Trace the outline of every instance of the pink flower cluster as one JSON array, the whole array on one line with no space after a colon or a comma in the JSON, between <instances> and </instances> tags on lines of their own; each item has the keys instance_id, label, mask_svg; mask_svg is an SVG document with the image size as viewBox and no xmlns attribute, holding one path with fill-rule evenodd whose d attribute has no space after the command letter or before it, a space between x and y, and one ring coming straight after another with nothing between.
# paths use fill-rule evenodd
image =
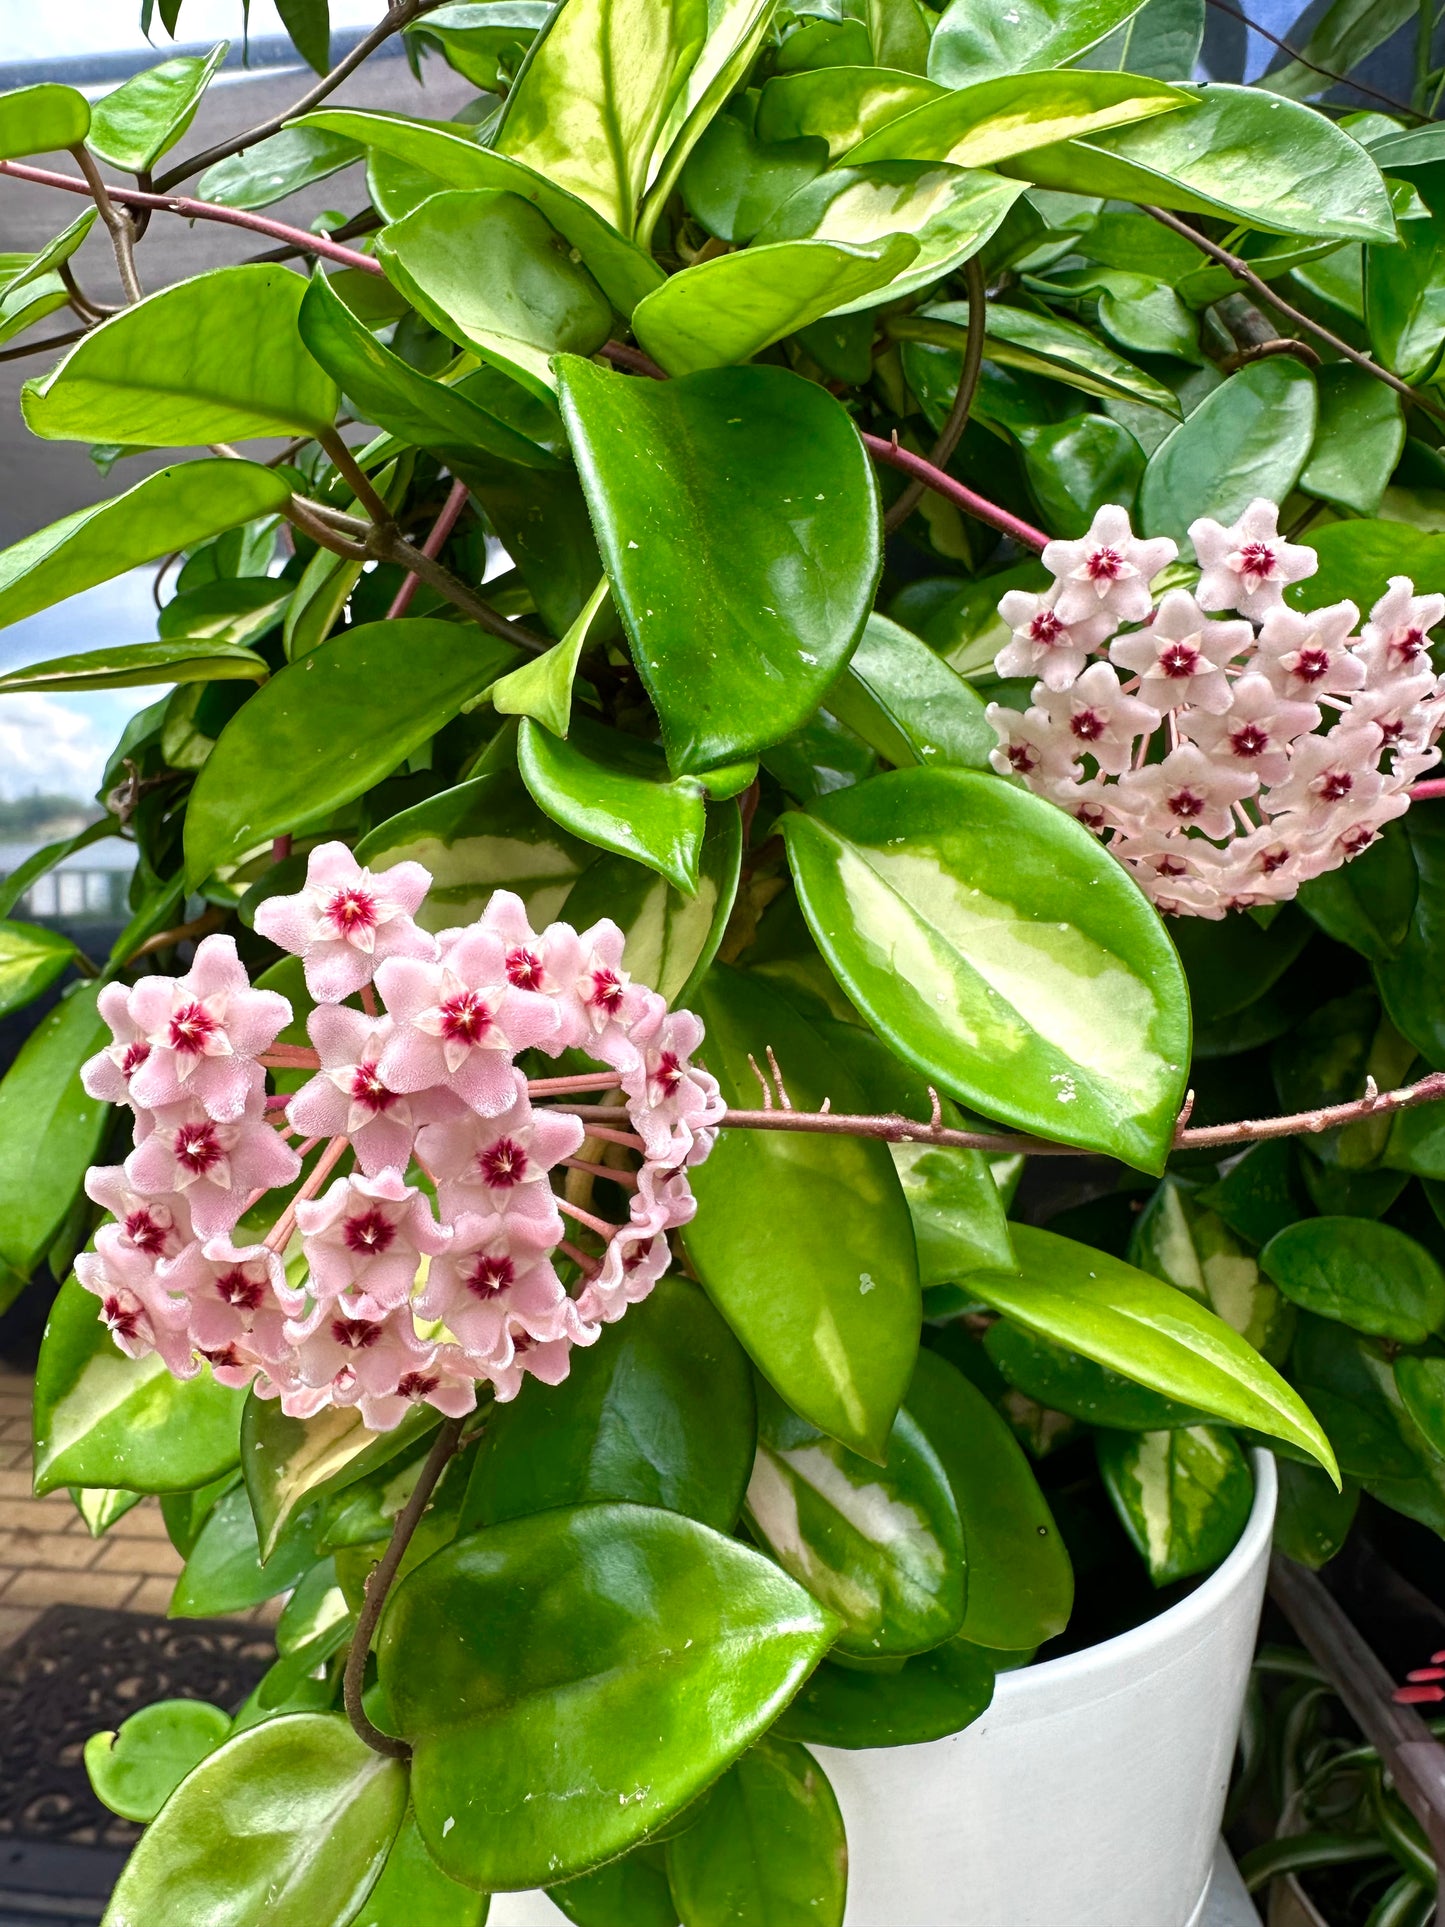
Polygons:
<instances>
[{"instance_id":1,"label":"pink flower cluster","mask_svg":"<svg viewBox=\"0 0 1445 1927\"><path fill-rule=\"evenodd\" d=\"M1445 682L1430 662L1427 633L1445 616L1445 595L1417 596L1409 579L1395 576L1358 634L1359 610L1349 601L1303 613L1284 605L1283 590L1315 573L1317 556L1278 535L1276 505L1256 499L1232 528L1201 518L1189 530L1201 571L1195 591L1171 587L1156 604L1149 584L1178 554L1171 539L1137 539L1122 507L1102 507L1082 540L1050 542L1042 556L1055 581L1042 595L1010 590L998 606L1013 635L994 663L1001 677L1037 676L1027 711L992 704L987 712L1000 741L992 765L1068 810L1106 842L1162 911L1207 917L1293 897L1302 884L1360 854L1409 803L1408 787L1440 758L1436 740L1445 724Z\"/></svg>"},{"instance_id":2,"label":"pink flower cluster","mask_svg":"<svg viewBox=\"0 0 1445 1927\"><path fill-rule=\"evenodd\" d=\"M303 891L261 904L256 929L304 961L312 1049L276 1041L293 1016L286 998L252 986L229 936L205 938L187 975L106 987L99 1003L115 1040L83 1068L86 1091L134 1110L135 1148L122 1166L92 1169L86 1190L111 1216L75 1268L122 1350L136 1357L155 1351L176 1376L192 1377L206 1360L220 1382L279 1397L287 1414L306 1417L329 1405L358 1407L366 1426L388 1430L419 1400L457 1417L473 1408L479 1379L510 1400L528 1372L553 1385L567 1376L570 1353L648 1294L671 1260L667 1233L694 1215L687 1170L709 1154L724 1107L713 1078L690 1062L703 1028L622 969L623 933L608 920L581 934L562 923L534 933L517 896L498 891L478 923L432 937L414 919L432 879L413 862L372 875L338 842L314 850ZM574 1169L611 1179L632 1196L627 1222L609 1224L553 1187ZM605 1071L529 1082L514 1060L522 1051L582 1052ZM614 1127L584 1122L565 1103L617 1090ZM316 1072L292 1097L267 1097L267 1068ZM601 1167L578 1159L587 1136L639 1158ZM263 1206L268 1191L296 1185L311 1151L316 1161L279 1213ZM594 1250L567 1242L565 1213ZM559 1253L574 1268L575 1293L557 1271ZM240 1223L254 1212L269 1229L243 1234Z\"/></svg>"}]
</instances>

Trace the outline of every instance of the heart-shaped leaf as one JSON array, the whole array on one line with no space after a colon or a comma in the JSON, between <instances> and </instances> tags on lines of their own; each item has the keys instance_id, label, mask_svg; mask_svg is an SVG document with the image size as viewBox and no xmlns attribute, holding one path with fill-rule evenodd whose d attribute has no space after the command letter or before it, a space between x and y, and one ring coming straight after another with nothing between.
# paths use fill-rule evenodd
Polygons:
<instances>
[{"instance_id":1,"label":"heart-shaped leaf","mask_svg":"<svg viewBox=\"0 0 1445 1927\"><path fill-rule=\"evenodd\" d=\"M429 1851L450 1877L490 1892L552 1883L619 1853L687 1804L766 1728L825 1649L836 1627L830 1615L763 1555L675 1513L626 1505L595 1505L546 1512L464 1537L427 1560L396 1591L382 1625L379 1672L396 1726L413 1743L412 1787L418 1824Z\"/></svg>"},{"instance_id":2,"label":"heart-shaped leaf","mask_svg":"<svg viewBox=\"0 0 1445 1927\"><path fill-rule=\"evenodd\" d=\"M726 111L717 115L697 143L683 171L680 186L690 212L710 234L735 245L750 241L794 192L819 175L828 163L827 145L816 137L770 143L757 138L743 120Z\"/></svg>"},{"instance_id":3,"label":"heart-shaped leaf","mask_svg":"<svg viewBox=\"0 0 1445 1927\"><path fill-rule=\"evenodd\" d=\"M772 1730L779 1737L844 1749L912 1745L943 1738L964 1729L989 1708L994 1691L995 1669L988 1653L960 1636L894 1667L861 1669L824 1660L810 1676Z\"/></svg>"},{"instance_id":4,"label":"heart-shaped leaf","mask_svg":"<svg viewBox=\"0 0 1445 1927\"><path fill-rule=\"evenodd\" d=\"M48 439L175 447L331 431L339 397L338 388L304 348L296 325L307 282L281 265L251 264L216 269L152 295L94 328L47 374L24 384L22 410L31 432Z\"/></svg>"},{"instance_id":5,"label":"heart-shaped leaf","mask_svg":"<svg viewBox=\"0 0 1445 1927\"><path fill-rule=\"evenodd\" d=\"M220 41L206 56L180 56L135 74L94 104L87 144L100 157L126 173L145 174L187 131L206 91L229 51L230 41Z\"/></svg>"},{"instance_id":6,"label":"heart-shaped leaf","mask_svg":"<svg viewBox=\"0 0 1445 1927\"><path fill-rule=\"evenodd\" d=\"M1424 1245L1389 1225L1363 1218L1326 1216L1303 1220L1276 1234L1261 1254L1261 1265L1289 1300L1316 1314L1346 1323L1357 1330L1407 1344L1421 1344L1445 1321L1445 1273Z\"/></svg>"},{"instance_id":7,"label":"heart-shaped leaf","mask_svg":"<svg viewBox=\"0 0 1445 1927\"><path fill-rule=\"evenodd\" d=\"M1139 492L1139 521L1148 535L1166 534L1187 547L1189 525L1200 515L1231 523L1257 496L1282 501L1291 491L1310 453L1316 430L1317 394L1311 371L1290 357L1277 357L1249 364L1212 391L1151 455Z\"/></svg>"},{"instance_id":8,"label":"heart-shaped leaf","mask_svg":"<svg viewBox=\"0 0 1445 1927\"><path fill-rule=\"evenodd\" d=\"M136 1927L140 1922L205 1921L208 1927L259 1927L288 1917L309 1927L347 1927L376 1879L401 1822L406 1802L407 1775L402 1764L369 1750L339 1717L299 1713L266 1721L239 1733L195 1768L139 1842L116 1886L102 1927Z\"/></svg>"},{"instance_id":9,"label":"heart-shaped leaf","mask_svg":"<svg viewBox=\"0 0 1445 1927\"><path fill-rule=\"evenodd\" d=\"M85 140L90 125L91 109L83 94L74 88L56 83L42 83L0 95L0 160L73 148Z\"/></svg>"},{"instance_id":10,"label":"heart-shaped leaf","mask_svg":"<svg viewBox=\"0 0 1445 1927\"><path fill-rule=\"evenodd\" d=\"M1356 516L1375 516L1405 444L1405 424L1400 397L1364 369L1344 362L1321 367L1316 376L1319 406L1316 435L1299 482L1304 491Z\"/></svg>"},{"instance_id":11,"label":"heart-shaped leaf","mask_svg":"<svg viewBox=\"0 0 1445 1927\"><path fill-rule=\"evenodd\" d=\"M1119 1518L1145 1562L1156 1587L1212 1569L1232 1550L1252 1508L1254 1487L1249 1467L1239 1446L1228 1433L1212 1427L1200 1426L1134 1434L1101 1431L1095 1438L1100 1469Z\"/></svg>"},{"instance_id":12,"label":"heart-shaped leaf","mask_svg":"<svg viewBox=\"0 0 1445 1927\"><path fill-rule=\"evenodd\" d=\"M901 770L819 799L808 814L790 813L782 824L803 909L819 947L846 992L895 1051L937 1085L987 1113L1043 1135L1111 1152L1146 1169L1160 1169L1172 1136L1189 1058L1189 1005L1176 954L1151 906L1088 832L1057 808L991 776L958 769Z\"/></svg>"},{"instance_id":13,"label":"heart-shaped leaf","mask_svg":"<svg viewBox=\"0 0 1445 1927\"><path fill-rule=\"evenodd\" d=\"M928 59L929 77L947 87L961 87L989 77L1068 66L1139 12L1144 0L1025 0L1021 6L1014 0L954 0L943 13L933 33Z\"/></svg>"},{"instance_id":14,"label":"heart-shaped leaf","mask_svg":"<svg viewBox=\"0 0 1445 1927\"><path fill-rule=\"evenodd\" d=\"M421 1837L410 1806L376 1882L350 1927L484 1927L490 1904L489 1897L449 1879L430 1856Z\"/></svg>"},{"instance_id":15,"label":"heart-shaped leaf","mask_svg":"<svg viewBox=\"0 0 1445 1927\"><path fill-rule=\"evenodd\" d=\"M105 1806L123 1818L149 1824L186 1775L230 1736L231 1718L223 1709L194 1698L155 1701L123 1721L118 1730L94 1733L84 1744L84 1763L92 1789Z\"/></svg>"},{"instance_id":16,"label":"heart-shaped leaf","mask_svg":"<svg viewBox=\"0 0 1445 1927\"><path fill-rule=\"evenodd\" d=\"M187 875L198 885L214 868L306 819L351 800L399 765L462 706L516 660L509 646L452 624L424 618L371 623L349 630L280 671L228 722L195 784L185 821Z\"/></svg>"},{"instance_id":17,"label":"heart-shaped leaf","mask_svg":"<svg viewBox=\"0 0 1445 1927\"><path fill-rule=\"evenodd\" d=\"M882 559L876 488L865 452L843 410L821 387L776 368L719 369L665 384L625 378L571 358L559 362L564 411L605 566L640 675L659 712L671 767L678 772L697 772L746 756L792 733L809 715L852 652L870 607Z\"/></svg>"},{"instance_id":18,"label":"heart-shaped leaf","mask_svg":"<svg viewBox=\"0 0 1445 1927\"><path fill-rule=\"evenodd\" d=\"M1015 74L979 81L943 94L869 134L846 154L850 167L885 160L948 162L961 167L992 167L1033 149L1170 113L1192 104L1189 96L1173 86L1128 74L1092 73L1077 69L1060 73Z\"/></svg>"},{"instance_id":19,"label":"heart-shaped leaf","mask_svg":"<svg viewBox=\"0 0 1445 1927\"><path fill-rule=\"evenodd\" d=\"M540 808L575 835L653 869L688 898L695 894L705 822L704 789L694 777L683 776L669 782L662 758L649 744L581 718L574 722L569 740L561 741L524 716L518 735L518 771Z\"/></svg>"}]
</instances>

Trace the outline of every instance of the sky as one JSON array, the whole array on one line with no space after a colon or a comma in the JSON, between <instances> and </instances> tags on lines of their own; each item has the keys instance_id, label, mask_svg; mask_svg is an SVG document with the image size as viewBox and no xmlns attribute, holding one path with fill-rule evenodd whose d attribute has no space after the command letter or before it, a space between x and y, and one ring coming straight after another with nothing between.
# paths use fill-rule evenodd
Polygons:
<instances>
[{"instance_id":1,"label":"sky","mask_svg":"<svg viewBox=\"0 0 1445 1927\"><path fill-rule=\"evenodd\" d=\"M140 30L140 0L36 0L36 4L22 4L20 0L0 0L0 61L47 60L79 55L146 49L147 40ZM190 44L229 38L239 43L243 30L243 0L182 0L177 39ZM384 0L331 0L330 15L333 29L373 25L385 11ZM260 38L285 32L271 0L250 0L250 36ZM154 44L162 58L171 43L157 17L153 27Z\"/></svg>"}]
</instances>

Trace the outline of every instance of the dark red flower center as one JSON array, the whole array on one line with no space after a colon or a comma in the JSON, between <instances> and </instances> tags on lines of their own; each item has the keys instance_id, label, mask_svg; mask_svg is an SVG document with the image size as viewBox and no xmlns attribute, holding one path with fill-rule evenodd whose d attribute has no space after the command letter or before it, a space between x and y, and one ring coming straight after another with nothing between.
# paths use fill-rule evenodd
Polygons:
<instances>
[{"instance_id":1,"label":"dark red flower center","mask_svg":"<svg viewBox=\"0 0 1445 1927\"><path fill-rule=\"evenodd\" d=\"M509 1189L522 1182L529 1172L529 1159L525 1148L510 1137L502 1137L489 1147L478 1153L476 1161L483 1182L492 1188Z\"/></svg>"},{"instance_id":2,"label":"dark red flower center","mask_svg":"<svg viewBox=\"0 0 1445 1927\"><path fill-rule=\"evenodd\" d=\"M1158 670L1171 679L1182 679L1191 677L1196 673L1200 660L1200 652L1193 643L1186 641L1167 642L1159 651Z\"/></svg>"},{"instance_id":3,"label":"dark red flower center","mask_svg":"<svg viewBox=\"0 0 1445 1927\"><path fill-rule=\"evenodd\" d=\"M1426 639L1423 631L1417 626L1409 626L1394 639L1394 647L1405 661L1412 661L1426 650Z\"/></svg>"},{"instance_id":4,"label":"dark red flower center","mask_svg":"<svg viewBox=\"0 0 1445 1927\"><path fill-rule=\"evenodd\" d=\"M1318 681L1328 674L1330 669L1330 656L1328 650L1320 646L1304 647L1296 654L1295 673L1300 680L1309 683Z\"/></svg>"},{"instance_id":5,"label":"dark red flower center","mask_svg":"<svg viewBox=\"0 0 1445 1927\"><path fill-rule=\"evenodd\" d=\"M1171 878L1177 878L1188 874L1188 867L1184 860L1174 855L1166 854L1157 859L1156 870L1159 875Z\"/></svg>"},{"instance_id":6,"label":"dark red flower center","mask_svg":"<svg viewBox=\"0 0 1445 1927\"><path fill-rule=\"evenodd\" d=\"M1079 739L1088 742L1098 741L1107 731L1107 719L1094 709L1084 709L1073 714L1070 721L1071 732Z\"/></svg>"},{"instance_id":7,"label":"dark red flower center","mask_svg":"<svg viewBox=\"0 0 1445 1927\"><path fill-rule=\"evenodd\" d=\"M1277 846L1261 854L1260 867L1264 875L1270 876L1287 864L1290 858L1290 851L1285 846Z\"/></svg>"},{"instance_id":8,"label":"dark red flower center","mask_svg":"<svg viewBox=\"0 0 1445 1927\"><path fill-rule=\"evenodd\" d=\"M631 1274L638 1270L648 1259L653 1251L656 1240L654 1239L645 1244L640 1244L632 1248L622 1260L624 1273Z\"/></svg>"},{"instance_id":9,"label":"dark red flower center","mask_svg":"<svg viewBox=\"0 0 1445 1927\"><path fill-rule=\"evenodd\" d=\"M515 1279L515 1267L510 1257L484 1254L478 1256L462 1277L462 1282L473 1295L485 1301L496 1297L513 1284Z\"/></svg>"},{"instance_id":10,"label":"dark red flower center","mask_svg":"<svg viewBox=\"0 0 1445 1927\"><path fill-rule=\"evenodd\" d=\"M1336 769L1326 772L1320 781L1319 790L1323 798L1329 801L1338 801L1349 795L1353 788L1354 780L1353 775L1347 771Z\"/></svg>"},{"instance_id":11,"label":"dark red flower center","mask_svg":"<svg viewBox=\"0 0 1445 1927\"><path fill-rule=\"evenodd\" d=\"M245 1362L239 1354L234 1344L229 1344L221 1348L208 1350L202 1349L201 1354L213 1367L224 1368L238 1368L243 1366Z\"/></svg>"},{"instance_id":12,"label":"dark red flower center","mask_svg":"<svg viewBox=\"0 0 1445 1927\"><path fill-rule=\"evenodd\" d=\"M199 1001L192 1001L178 1008L171 1017L168 1034L168 1045L179 1054L198 1055L203 1053L206 1045L220 1028L215 1019Z\"/></svg>"},{"instance_id":13,"label":"dark red flower center","mask_svg":"<svg viewBox=\"0 0 1445 1927\"><path fill-rule=\"evenodd\" d=\"M252 1278L241 1268L237 1267L217 1278L215 1282L218 1293L227 1303L240 1310L253 1311L261 1304L266 1292L266 1281Z\"/></svg>"},{"instance_id":14,"label":"dark red flower center","mask_svg":"<svg viewBox=\"0 0 1445 1927\"><path fill-rule=\"evenodd\" d=\"M194 1175L203 1175L221 1161L224 1155L214 1123L208 1120L182 1124L177 1130L172 1144L176 1163Z\"/></svg>"},{"instance_id":15,"label":"dark red flower center","mask_svg":"<svg viewBox=\"0 0 1445 1927\"><path fill-rule=\"evenodd\" d=\"M378 922L377 903L374 895L367 889L352 884L337 889L326 904L324 914L340 937L345 938L362 931L374 929Z\"/></svg>"},{"instance_id":16,"label":"dark red flower center","mask_svg":"<svg viewBox=\"0 0 1445 1927\"><path fill-rule=\"evenodd\" d=\"M413 1371L403 1375L398 1382L397 1394L410 1400L417 1401L424 1399L437 1389L440 1382L440 1376Z\"/></svg>"},{"instance_id":17,"label":"dark red flower center","mask_svg":"<svg viewBox=\"0 0 1445 1927\"><path fill-rule=\"evenodd\" d=\"M1269 577L1276 567L1276 552L1268 542L1255 541L1244 544L1239 552L1241 573L1261 577Z\"/></svg>"},{"instance_id":18,"label":"dark red flower center","mask_svg":"<svg viewBox=\"0 0 1445 1927\"><path fill-rule=\"evenodd\" d=\"M374 1206L365 1212L347 1217L342 1224L342 1238L347 1248L355 1254L366 1256L379 1255L387 1251L396 1238L396 1225L378 1208Z\"/></svg>"},{"instance_id":19,"label":"dark red flower center","mask_svg":"<svg viewBox=\"0 0 1445 1927\"><path fill-rule=\"evenodd\" d=\"M1250 721L1243 724L1229 736L1234 755L1250 760L1262 754L1269 748L1269 734L1259 723Z\"/></svg>"},{"instance_id":20,"label":"dark red flower center","mask_svg":"<svg viewBox=\"0 0 1445 1927\"><path fill-rule=\"evenodd\" d=\"M353 1100L360 1103L374 1115L385 1112L397 1101L396 1094L390 1091L381 1081L375 1063L368 1062L355 1066L350 1085L350 1095Z\"/></svg>"},{"instance_id":21,"label":"dark red flower center","mask_svg":"<svg viewBox=\"0 0 1445 1927\"><path fill-rule=\"evenodd\" d=\"M163 1252L171 1227L160 1222L149 1208L139 1206L124 1218L122 1228L125 1239L136 1249L148 1254Z\"/></svg>"},{"instance_id":22,"label":"dark red flower center","mask_svg":"<svg viewBox=\"0 0 1445 1927\"><path fill-rule=\"evenodd\" d=\"M106 1324L118 1336L128 1339L135 1339L141 1334L141 1313L139 1307L127 1305L119 1296L110 1295L103 1302L103 1313Z\"/></svg>"},{"instance_id":23,"label":"dark red flower center","mask_svg":"<svg viewBox=\"0 0 1445 1927\"><path fill-rule=\"evenodd\" d=\"M686 1071L676 1052L669 1050L661 1053L656 1067L652 1074L654 1081L665 1096L671 1097L685 1079Z\"/></svg>"},{"instance_id":24,"label":"dark red flower center","mask_svg":"<svg viewBox=\"0 0 1445 1927\"><path fill-rule=\"evenodd\" d=\"M360 1319L347 1319L339 1316L332 1319L330 1328L333 1339L340 1345L351 1350L368 1350L379 1342L383 1334L382 1323Z\"/></svg>"},{"instance_id":25,"label":"dark red flower center","mask_svg":"<svg viewBox=\"0 0 1445 1927\"><path fill-rule=\"evenodd\" d=\"M1010 766L1015 772L1027 775L1037 767L1037 758L1034 748L1026 743L1016 743L1008 746L1006 753Z\"/></svg>"},{"instance_id":26,"label":"dark red flower center","mask_svg":"<svg viewBox=\"0 0 1445 1927\"><path fill-rule=\"evenodd\" d=\"M598 968L591 973L592 990L589 1000L593 1006L604 1011L609 1015L614 1015L621 1008L624 998L624 986L618 974L607 968Z\"/></svg>"},{"instance_id":27,"label":"dark red flower center","mask_svg":"<svg viewBox=\"0 0 1445 1927\"><path fill-rule=\"evenodd\" d=\"M127 1045L121 1061L120 1068L123 1076L129 1079L140 1066L149 1058L150 1046L148 1042L138 1039Z\"/></svg>"},{"instance_id":28,"label":"dark red flower center","mask_svg":"<svg viewBox=\"0 0 1445 1927\"><path fill-rule=\"evenodd\" d=\"M545 980L545 971L542 959L533 952L523 947L517 947L508 953L505 962L505 972L509 983L518 988L533 991L540 990Z\"/></svg>"},{"instance_id":29,"label":"dark red flower center","mask_svg":"<svg viewBox=\"0 0 1445 1927\"><path fill-rule=\"evenodd\" d=\"M1368 825L1361 823L1352 826L1342 834L1339 840L1341 846L1351 855L1358 854L1375 840L1377 832Z\"/></svg>"},{"instance_id":30,"label":"dark red flower center","mask_svg":"<svg viewBox=\"0 0 1445 1927\"><path fill-rule=\"evenodd\" d=\"M1091 552L1086 560L1085 567L1088 578L1094 581L1110 581L1119 579L1123 574L1126 566L1122 555L1112 547L1102 547Z\"/></svg>"},{"instance_id":31,"label":"dark red flower center","mask_svg":"<svg viewBox=\"0 0 1445 1927\"><path fill-rule=\"evenodd\" d=\"M1205 806L1205 799L1192 789L1185 787L1170 794L1167 800L1169 811L1181 820L1192 820L1203 813Z\"/></svg>"},{"instance_id":32,"label":"dark red flower center","mask_svg":"<svg viewBox=\"0 0 1445 1927\"><path fill-rule=\"evenodd\" d=\"M447 1041L476 1045L492 1026L492 1012L486 1001L476 991L464 990L449 998L441 1004L442 1035Z\"/></svg>"},{"instance_id":33,"label":"dark red flower center","mask_svg":"<svg viewBox=\"0 0 1445 1927\"><path fill-rule=\"evenodd\" d=\"M1028 633L1031 640L1049 646L1053 645L1068 634L1066 627L1052 610L1041 610L1030 621Z\"/></svg>"}]
</instances>

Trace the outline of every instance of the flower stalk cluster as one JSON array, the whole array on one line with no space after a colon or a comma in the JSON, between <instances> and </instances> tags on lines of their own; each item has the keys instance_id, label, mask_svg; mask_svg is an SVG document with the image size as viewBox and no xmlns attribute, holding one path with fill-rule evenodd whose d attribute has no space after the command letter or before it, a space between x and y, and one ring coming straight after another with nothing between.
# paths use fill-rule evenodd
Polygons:
<instances>
[{"instance_id":1,"label":"flower stalk cluster","mask_svg":"<svg viewBox=\"0 0 1445 1927\"><path fill-rule=\"evenodd\" d=\"M99 1004L114 1040L83 1069L86 1090L135 1112L135 1148L122 1166L91 1169L86 1190L111 1216L75 1267L121 1349L133 1357L155 1352L183 1379L207 1364L220 1382L279 1397L286 1413L304 1418L329 1405L357 1407L369 1428L390 1430L417 1401L457 1418L474 1408L479 1380L509 1401L529 1373L551 1384L566 1378L571 1354L649 1293L672 1259L667 1233L694 1215L687 1168L708 1155L725 1108L712 1077L691 1063L703 1026L624 972L622 931L605 920L582 934L562 923L534 932L519 897L498 891L476 924L431 935L416 920L432 879L414 862L372 876L341 843L315 849L302 892L262 903L255 927L304 963L310 1047L277 1041L293 1017L287 998L253 986L229 936L206 937L188 974L106 987ZM573 1169L613 1181L631 1205L625 1222L612 1224L553 1188ZM576 1053L604 1069L530 1081L515 1060L525 1052ZM581 1091L616 1095L616 1129L595 1126L544 1100ZM587 1135L637 1157L636 1168L580 1160ZM315 1073L290 1097L266 1092L267 1070Z\"/></svg>"},{"instance_id":2,"label":"flower stalk cluster","mask_svg":"<svg viewBox=\"0 0 1445 1927\"><path fill-rule=\"evenodd\" d=\"M1294 897L1301 885L1363 852L1409 804L1409 787L1441 757L1436 741L1445 723L1445 684L1429 655L1429 632L1445 615L1445 595L1417 596L1409 579L1395 576L1359 631L1359 609L1349 600L1306 612L1286 605L1284 590L1315 573L1317 556L1279 536L1276 505L1257 499L1231 528L1201 518L1188 531L1201 569L1196 589L1168 588L1156 603L1150 584L1178 555L1173 540L1136 538L1122 507L1102 507L1082 540L1049 542L1042 557L1055 582L1042 594L1011 590L998 606L1013 634L994 663L1001 677L1037 677L1026 712L992 704L987 712L1000 741L992 765L1068 810L1101 838L1163 912L1209 917Z\"/></svg>"}]
</instances>

